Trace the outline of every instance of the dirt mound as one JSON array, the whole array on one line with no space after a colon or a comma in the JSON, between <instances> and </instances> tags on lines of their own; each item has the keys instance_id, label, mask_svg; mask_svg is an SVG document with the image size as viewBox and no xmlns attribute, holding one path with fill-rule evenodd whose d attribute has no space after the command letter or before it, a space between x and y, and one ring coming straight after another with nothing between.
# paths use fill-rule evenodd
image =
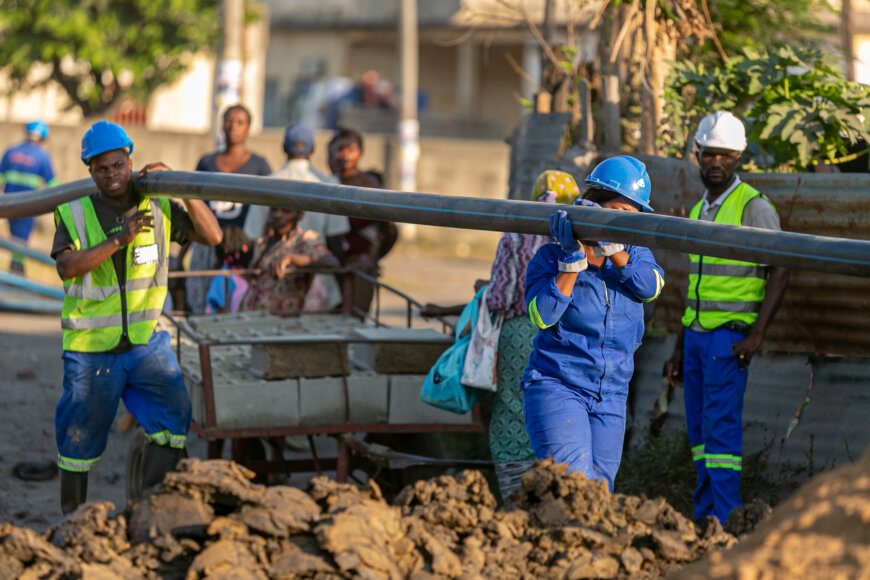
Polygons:
<instances>
[{"instance_id":1,"label":"dirt mound","mask_svg":"<svg viewBox=\"0 0 870 580\"><path fill-rule=\"evenodd\" d=\"M808 579L870 579L870 447L860 462L818 475L803 486L792 496L775 507L771 515L731 550L711 553L710 557L686 568L668 578L687 580L714 578L718 579L767 580L802 578Z\"/></svg>"},{"instance_id":2,"label":"dirt mound","mask_svg":"<svg viewBox=\"0 0 870 580\"><path fill-rule=\"evenodd\" d=\"M241 579L340 578L394 579L463 578L659 578L665 571L703 557L710 549L732 545L736 539L713 524L699 537L692 523L661 499L610 494L602 483L587 480L582 474L566 474L566 466L543 460L525 475L514 509L498 510L483 474L472 470L419 482L404 489L390 506L373 483L361 488L320 477L312 478L310 492L283 486L266 487L252 483L253 473L231 462L188 459L164 480L164 491L150 496L127 515L111 515L111 503L88 503L42 536L7 524L0 528L0 577L110 579Z\"/></svg>"}]
</instances>

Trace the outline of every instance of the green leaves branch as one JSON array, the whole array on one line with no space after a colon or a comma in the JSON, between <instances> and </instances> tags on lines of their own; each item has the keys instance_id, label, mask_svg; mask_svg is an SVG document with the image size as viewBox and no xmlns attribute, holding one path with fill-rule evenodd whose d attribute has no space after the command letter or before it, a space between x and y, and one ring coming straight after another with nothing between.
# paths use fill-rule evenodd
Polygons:
<instances>
[{"instance_id":1,"label":"green leaves branch","mask_svg":"<svg viewBox=\"0 0 870 580\"><path fill-rule=\"evenodd\" d=\"M79 106L86 117L103 113L116 104L123 95L145 99L159 86L173 81L185 70L192 55L202 50L211 51L218 38L218 4L210 0L6 0L0 13L0 71L9 77L8 93L36 88L52 81L58 82L68 94L71 107Z\"/></svg>"},{"instance_id":2,"label":"green leaves branch","mask_svg":"<svg viewBox=\"0 0 870 580\"><path fill-rule=\"evenodd\" d=\"M665 155L685 158L690 152L695 128L702 117L715 110L730 110L742 118L747 125L750 146L744 156L746 167L764 170L805 171L815 164L841 162L851 146L861 141L869 142L870 91L866 86L848 81L835 60L818 49L783 47L772 53L764 53L745 47L742 55L730 58L727 65L709 68L704 63L676 62L666 85L663 129L657 141Z\"/></svg>"}]
</instances>

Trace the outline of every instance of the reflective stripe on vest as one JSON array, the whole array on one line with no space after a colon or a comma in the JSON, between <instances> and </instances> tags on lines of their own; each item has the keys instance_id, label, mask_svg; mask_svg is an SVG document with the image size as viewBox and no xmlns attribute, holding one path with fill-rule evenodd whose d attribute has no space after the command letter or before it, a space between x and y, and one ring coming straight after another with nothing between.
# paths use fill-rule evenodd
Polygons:
<instances>
[{"instance_id":1,"label":"reflective stripe on vest","mask_svg":"<svg viewBox=\"0 0 870 580\"><path fill-rule=\"evenodd\" d=\"M696 319L703 328L714 329L730 321L739 321L750 325L754 323L763 301L767 280L767 267L756 263L689 254L690 267L687 291L687 306L681 323L688 328ZM745 183L740 183L728 196L718 209L713 222L741 226L744 209L749 202L762 194ZM703 200L694 206L689 215L690 219L699 219Z\"/></svg>"},{"instance_id":2,"label":"reflective stripe on vest","mask_svg":"<svg viewBox=\"0 0 870 580\"><path fill-rule=\"evenodd\" d=\"M111 349L120 342L126 321L127 336L132 344L147 344L157 324L167 293L170 223L170 205L167 199L143 199L137 209L150 211L153 219L153 230L138 233L130 245L120 251L126 252L125 269L124 301L121 300L121 287L111 258L104 261L95 270L64 282L65 297L62 312L63 350L83 352L102 352ZM60 206L56 212L56 222L63 221L77 250L92 248L107 239L98 219L91 199L86 197ZM154 246L156 251L153 262L134 265L133 258L137 248Z\"/></svg>"}]
</instances>

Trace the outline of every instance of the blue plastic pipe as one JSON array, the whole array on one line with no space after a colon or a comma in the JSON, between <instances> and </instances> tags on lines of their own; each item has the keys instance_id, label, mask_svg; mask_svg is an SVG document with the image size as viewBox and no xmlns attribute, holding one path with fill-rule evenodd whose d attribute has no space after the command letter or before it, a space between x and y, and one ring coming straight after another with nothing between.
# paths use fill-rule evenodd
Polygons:
<instances>
[{"instance_id":1,"label":"blue plastic pipe","mask_svg":"<svg viewBox=\"0 0 870 580\"><path fill-rule=\"evenodd\" d=\"M456 228L549 235L548 218L554 206L543 203L412 193L223 173L195 172L155 172L134 184L143 195L241 202L388 221ZM564 206L574 224L575 237L585 240L603 240L814 271L870 277L870 241L856 240L734 226L648 213L636 213L579 206ZM20 217L50 212L59 204L95 192L93 180L87 179L26 194L0 197L0 217Z\"/></svg>"},{"instance_id":2,"label":"blue plastic pipe","mask_svg":"<svg viewBox=\"0 0 870 580\"><path fill-rule=\"evenodd\" d=\"M63 289L36 282L20 276L6 272L0 270L0 283L30 291L36 293L63 300L64 296Z\"/></svg>"}]
</instances>

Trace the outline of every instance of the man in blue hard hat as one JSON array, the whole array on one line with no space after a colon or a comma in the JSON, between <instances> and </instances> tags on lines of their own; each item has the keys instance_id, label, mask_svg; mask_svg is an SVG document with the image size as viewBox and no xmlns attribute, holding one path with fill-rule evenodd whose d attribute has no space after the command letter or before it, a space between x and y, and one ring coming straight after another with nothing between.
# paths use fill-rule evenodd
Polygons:
<instances>
[{"instance_id":1,"label":"man in blue hard hat","mask_svg":"<svg viewBox=\"0 0 870 580\"><path fill-rule=\"evenodd\" d=\"M41 120L34 120L25 125L26 141L7 149L0 161L0 186L6 194L22 193L57 185L50 156L42 146L49 134L49 126ZM36 222L34 217L9 219L9 227L13 240L26 245ZM24 257L17 253L13 253L9 271L20 274L24 274Z\"/></svg>"},{"instance_id":2,"label":"man in blue hard hat","mask_svg":"<svg viewBox=\"0 0 870 580\"><path fill-rule=\"evenodd\" d=\"M132 181L132 141L121 126L101 120L90 127L82 139L81 156L98 190L89 196L59 206L55 212L56 231L52 251L66 293L62 312L64 380L63 392L57 405L55 423L61 473L61 508L66 515L86 500L88 472L102 454L120 399L144 429L147 443L143 458L143 489L158 484L181 456L191 417L191 403L166 331L154 332L166 297L170 242L194 241L211 246L220 243L222 234L216 219L204 201L185 200L186 212L180 205L165 198L145 198L138 193ZM153 171L170 170L163 163L151 163L138 172L141 179Z\"/></svg>"},{"instance_id":3,"label":"man in blue hard hat","mask_svg":"<svg viewBox=\"0 0 870 580\"><path fill-rule=\"evenodd\" d=\"M780 305L789 279L789 272L786 268L691 254L686 308L674 352L666 367L671 384L683 383L688 436L698 477L697 487L693 495L695 520L713 516L725 524L733 508L741 506L740 489L742 466L742 408L751 359L760 347L765 333ZM701 120L695 138L701 179L706 188L702 198L691 210L689 218L732 225L780 230L780 221L774 206L767 197L741 180L735 172L747 143L743 122L728 111L717 111Z\"/></svg>"},{"instance_id":4,"label":"man in blue hard hat","mask_svg":"<svg viewBox=\"0 0 870 580\"><path fill-rule=\"evenodd\" d=\"M526 270L525 297L531 321L539 328L521 383L525 424L537 458L551 457L592 479L604 480L611 491L621 459L625 429L628 388L633 371L633 356L644 334L644 303L657 299L664 285L664 275L648 248L611 242L578 240L566 211L558 210L550 216L550 231L556 242L541 246ZM616 156L599 163L585 181L589 189L573 204L630 212L653 211L649 203L651 184L644 164L630 156Z\"/></svg>"}]
</instances>

